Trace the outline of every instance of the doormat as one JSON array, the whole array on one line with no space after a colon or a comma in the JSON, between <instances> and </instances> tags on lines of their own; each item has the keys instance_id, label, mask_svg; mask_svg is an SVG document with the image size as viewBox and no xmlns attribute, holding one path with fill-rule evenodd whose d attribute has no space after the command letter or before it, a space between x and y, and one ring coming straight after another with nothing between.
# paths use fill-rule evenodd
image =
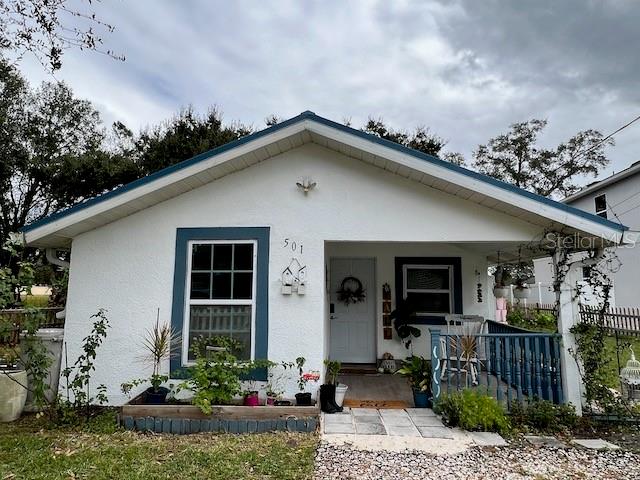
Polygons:
<instances>
[{"instance_id":1,"label":"doormat","mask_svg":"<svg viewBox=\"0 0 640 480\"><path fill-rule=\"evenodd\" d=\"M398 400L364 400L344 399L343 405L348 407L355 408L365 408L388 409L403 409L412 407L407 402Z\"/></svg>"}]
</instances>

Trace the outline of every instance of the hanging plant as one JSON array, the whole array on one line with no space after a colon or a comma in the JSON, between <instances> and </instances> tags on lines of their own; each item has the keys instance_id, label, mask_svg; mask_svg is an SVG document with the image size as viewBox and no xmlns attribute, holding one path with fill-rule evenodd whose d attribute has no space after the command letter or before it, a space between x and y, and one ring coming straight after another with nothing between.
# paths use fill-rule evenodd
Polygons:
<instances>
[{"instance_id":1,"label":"hanging plant","mask_svg":"<svg viewBox=\"0 0 640 480\"><path fill-rule=\"evenodd\" d=\"M338 300L346 305L359 303L364 301L366 297L365 291L361 281L355 277L349 276L344 278L339 289L337 290Z\"/></svg>"}]
</instances>

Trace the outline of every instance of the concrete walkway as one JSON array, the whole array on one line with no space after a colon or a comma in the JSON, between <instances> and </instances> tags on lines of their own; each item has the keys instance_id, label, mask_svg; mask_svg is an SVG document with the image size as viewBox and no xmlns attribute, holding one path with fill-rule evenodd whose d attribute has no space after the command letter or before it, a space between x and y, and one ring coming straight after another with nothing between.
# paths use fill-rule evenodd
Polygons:
<instances>
[{"instance_id":1,"label":"concrete walkway","mask_svg":"<svg viewBox=\"0 0 640 480\"><path fill-rule=\"evenodd\" d=\"M347 408L341 413L321 415L321 437L326 443L341 445L346 444L362 450L386 450L391 451L416 450L439 454L451 454L460 452L475 444L472 435L460 430L446 427L431 409L410 408L406 409L390 409Z\"/></svg>"}]
</instances>

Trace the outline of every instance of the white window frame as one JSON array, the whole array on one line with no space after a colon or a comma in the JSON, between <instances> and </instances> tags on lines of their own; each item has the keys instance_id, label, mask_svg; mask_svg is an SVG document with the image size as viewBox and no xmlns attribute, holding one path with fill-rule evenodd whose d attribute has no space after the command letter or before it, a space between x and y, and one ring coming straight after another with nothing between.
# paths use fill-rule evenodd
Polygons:
<instances>
[{"instance_id":1,"label":"white window frame","mask_svg":"<svg viewBox=\"0 0 640 480\"><path fill-rule=\"evenodd\" d=\"M608 206L606 197L606 193L601 194L597 195L594 198L594 206L595 214L602 217L603 218L607 219L608 217L607 210L608 212ZM597 201L600 197L604 197L604 209L598 210L597 207ZM602 215L604 212L604 216Z\"/></svg>"},{"instance_id":2,"label":"white window frame","mask_svg":"<svg viewBox=\"0 0 640 480\"><path fill-rule=\"evenodd\" d=\"M185 284L185 298L182 335L182 366L189 366L194 365L195 361L190 361L188 357L189 350L190 326L190 307L193 305L251 305L251 332L250 359L255 361L255 337L256 317L257 275L257 250L258 246L256 240L224 240L190 240L187 244L187 266ZM194 245L214 245L217 244L253 244L252 299L210 299L190 299L191 289L192 264L193 248Z\"/></svg>"},{"instance_id":3,"label":"white window frame","mask_svg":"<svg viewBox=\"0 0 640 480\"><path fill-rule=\"evenodd\" d=\"M403 298L407 299L408 293L449 293L449 313L454 313L454 291L453 276L454 272L453 265L441 265L419 264L405 264L403 267L403 275L402 279L403 283ZM448 271L449 277L449 289L409 289L407 286L407 271L411 269L426 269L435 270L439 269ZM443 316L448 313L436 312L416 312L416 316Z\"/></svg>"}]
</instances>

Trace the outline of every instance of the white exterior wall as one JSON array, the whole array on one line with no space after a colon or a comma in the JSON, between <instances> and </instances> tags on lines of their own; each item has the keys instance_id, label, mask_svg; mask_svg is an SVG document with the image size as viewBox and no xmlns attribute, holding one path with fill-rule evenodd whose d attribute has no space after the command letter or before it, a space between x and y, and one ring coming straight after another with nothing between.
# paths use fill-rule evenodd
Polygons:
<instances>
[{"instance_id":1,"label":"white exterior wall","mask_svg":"<svg viewBox=\"0 0 640 480\"><path fill-rule=\"evenodd\" d=\"M614 216L612 212L608 210L608 218L613 221L620 221L632 231L639 232L640 226L640 174L635 174L571 202L570 205L591 213L595 213L595 197L605 194L608 205L612 207L618 218ZM621 263L620 269L612 274L615 294L615 304L622 307L640 307L640 298L638 294L637 279L637 273L640 269L640 248L633 245L616 248L616 253Z\"/></svg>"},{"instance_id":2,"label":"white exterior wall","mask_svg":"<svg viewBox=\"0 0 640 480\"><path fill-rule=\"evenodd\" d=\"M432 242L529 241L540 233L538 228L509 216L441 192L312 144L288 152L157 205L79 236L73 239L65 335L71 361L78 356L82 338L88 334L91 326L90 316L102 307L107 309L112 328L99 352L92 384L105 383L111 403L119 404L127 400L120 394L120 384L133 378L149 376L150 368L139 361L140 343L145 331L153 325L158 307L163 319L170 320L175 254L176 229L183 227L271 226L269 272L269 358L274 361L295 359L299 355L306 356L310 369L320 370L328 348L325 279L325 241ZM280 274L294 255L282 245L286 237L304 246L303 253L297 256L308 269L306 296L280 294ZM465 313L476 313L471 303L476 287L470 288L468 277L477 265L480 269L485 263L471 252L463 257ZM388 261L392 254L386 245L381 253L380 280L393 282ZM295 185L302 177L311 177L318 185L306 197ZM436 256L435 251L415 244L411 249L421 255ZM381 351L397 348L382 342ZM400 248L398 255L408 256L406 250ZM485 292L485 303L491 297Z\"/></svg>"}]
</instances>

